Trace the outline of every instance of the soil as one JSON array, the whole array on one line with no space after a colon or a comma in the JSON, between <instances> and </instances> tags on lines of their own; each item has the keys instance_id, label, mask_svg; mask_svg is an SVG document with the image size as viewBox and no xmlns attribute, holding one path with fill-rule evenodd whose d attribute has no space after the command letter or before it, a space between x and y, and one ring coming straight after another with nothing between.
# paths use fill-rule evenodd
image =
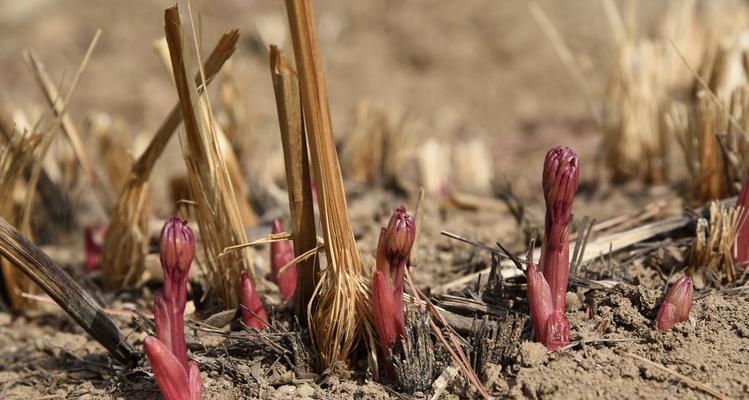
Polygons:
<instances>
[{"instance_id":1,"label":"soil","mask_svg":"<svg viewBox=\"0 0 749 400\"><path fill-rule=\"evenodd\" d=\"M666 198L671 206L658 218L681 213L680 181L669 187L599 185L599 131L586 108L584 100L528 12L526 1L473 1L470 7L460 2L338 1L316 1L335 131L340 135L353 129L355 104L363 99L395 103L420 120L420 137L436 137L454 144L468 137L482 138L490 146L495 176L512 182L514 195L525 205L530 225L543 226L543 199L539 181L545 151L560 143L577 149L583 164L582 186L574 207L576 225L584 214L601 222ZM516 355L504 365L487 364L485 386L496 398L653 398L703 399L711 396L675 374L681 374L732 398L749 398L749 300L739 292L705 289L696 294L689 321L661 334L652 326L670 271L682 268L687 248L675 245L669 254L624 251L616 255L614 273L607 273L606 259L588 263L583 273L623 282L613 288L591 290L574 287L567 304L574 348L552 353L531 340L529 327L524 330ZM133 142L149 137L177 97L149 43L162 35L162 11L170 2L136 1L106 3L87 0L62 3L45 0L0 3L0 31L7 40L0 41L0 70L4 89L1 100L8 107L26 110L31 120L45 108L20 55L22 48L35 48L54 77L70 78L96 27L104 28L102 39L76 94L69 113L80 127L93 112L105 112L126 122ZM53 305L43 305L40 311L24 313L0 312L0 399L158 399L160 394L147 365L125 371L111 364L104 349ZM238 341L190 327L192 353L202 358L201 371L206 399L254 398L269 399L361 399L428 398L432 394L400 394L394 382L377 383L363 364L314 376L295 372L287 362L255 348L212 358L207 353ZM519 254L526 249L525 235L508 209L470 211L427 197L414 281L424 292L437 292L441 285L491 265L489 253L439 235L444 229L490 245L498 241ZM235 62L244 88L251 93L248 102L252 130L277 149L277 123L265 52L257 27L263 21L284 23L281 2L228 0L204 5L204 36L210 38L235 25L245 32ZM602 8L586 0L539 2L557 26L584 70L594 97L602 94L613 48ZM349 201L354 233L366 264L371 265L378 232L400 202L413 211L416 200L374 186L352 191ZM148 311L152 290L159 290L154 283L136 293L98 293L107 308ZM153 187L164 187L170 178L182 173L180 149L175 139L156 168ZM76 244L50 254L77 276L84 276L81 237L60 238L58 242ZM476 392L459 372L439 399L477 398ZM131 317L113 316L132 344L141 350L145 331ZM290 330L274 284L262 281L264 302L276 310L280 325ZM648 31L662 6L641 0L636 20ZM167 217L172 210L167 191L154 191L154 216ZM81 209L91 204L89 192L77 187L74 200ZM434 380L442 372L448 359L438 351ZM515 312L528 313L523 299L513 299L510 308ZM267 248L260 248L258 265L267 275ZM100 221L96 210L86 210L83 224ZM640 356L673 372L668 372L633 356Z\"/></svg>"}]
</instances>

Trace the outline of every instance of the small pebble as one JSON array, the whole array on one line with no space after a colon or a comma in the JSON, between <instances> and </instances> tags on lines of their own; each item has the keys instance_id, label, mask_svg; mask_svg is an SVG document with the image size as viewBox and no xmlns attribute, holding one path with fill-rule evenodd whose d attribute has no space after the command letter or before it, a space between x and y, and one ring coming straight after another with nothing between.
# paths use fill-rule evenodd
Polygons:
<instances>
[{"instance_id":1,"label":"small pebble","mask_svg":"<svg viewBox=\"0 0 749 400\"><path fill-rule=\"evenodd\" d=\"M572 292L566 292L566 311L570 312L572 311L576 311L582 308L583 303L577 294Z\"/></svg>"},{"instance_id":2,"label":"small pebble","mask_svg":"<svg viewBox=\"0 0 749 400\"><path fill-rule=\"evenodd\" d=\"M294 395L296 391L296 387L291 385L285 385L278 387L276 390L277 393L281 395L290 396Z\"/></svg>"},{"instance_id":3,"label":"small pebble","mask_svg":"<svg viewBox=\"0 0 749 400\"><path fill-rule=\"evenodd\" d=\"M544 345L539 343L533 342L523 342L521 346L520 354L521 360L521 365L524 367L529 367L531 368L536 366L541 365L546 362L547 358L547 350Z\"/></svg>"},{"instance_id":4,"label":"small pebble","mask_svg":"<svg viewBox=\"0 0 749 400\"><path fill-rule=\"evenodd\" d=\"M304 383L297 386L296 391L299 396L305 397L309 397L313 396L314 392L314 388L313 388L308 384Z\"/></svg>"},{"instance_id":5,"label":"small pebble","mask_svg":"<svg viewBox=\"0 0 749 400\"><path fill-rule=\"evenodd\" d=\"M5 326L10 325L10 324L12 321L10 314L2 312L0 312L0 326Z\"/></svg>"}]
</instances>

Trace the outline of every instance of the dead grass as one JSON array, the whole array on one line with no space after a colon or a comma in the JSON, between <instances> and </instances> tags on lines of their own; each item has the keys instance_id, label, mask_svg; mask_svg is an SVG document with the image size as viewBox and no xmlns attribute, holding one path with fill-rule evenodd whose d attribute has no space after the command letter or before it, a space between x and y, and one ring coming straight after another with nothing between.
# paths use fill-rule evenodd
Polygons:
<instances>
[{"instance_id":1,"label":"dead grass","mask_svg":"<svg viewBox=\"0 0 749 400\"><path fill-rule=\"evenodd\" d=\"M165 29L174 76L185 126L180 139L187 169L190 195L195 204L193 211L198 223L204 256L202 263L209 293L225 307L236 308L239 303L239 280L241 271L248 271L254 280L254 270L249 249L245 248L219 257L225 247L247 242L236 199L235 192L226 164L225 158L220 149L220 144L210 104L205 96L200 96L195 85L188 77L192 76L192 58L183 39L182 25L178 10L176 6L165 11ZM200 75L204 86L206 81L205 70L201 68ZM197 50L197 38L193 37Z\"/></svg>"}]
</instances>

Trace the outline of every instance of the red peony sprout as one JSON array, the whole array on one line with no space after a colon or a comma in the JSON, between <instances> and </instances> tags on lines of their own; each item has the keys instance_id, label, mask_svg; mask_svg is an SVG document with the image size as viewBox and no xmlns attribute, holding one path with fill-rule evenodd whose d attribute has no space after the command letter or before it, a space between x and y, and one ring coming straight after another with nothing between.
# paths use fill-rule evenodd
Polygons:
<instances>
[{"instance_id":1,"label":"red peony sprout","mask_svg":"<svg viewBox=\"0 0 749 400\"><path fill-rule=\"evenodd\" d=\"M157 337L146 337L144 344L146 353L163 396L167 400L198 400L202 398L202 382L197 364L188 361L184 333L184 316L187 280L195 249L195 241L191 230L185 221L177 217L173 217L166 222L161 232L160 243L160 258L164 274L164 294L154 296L154 311Z\"/></svg>"},{"instance_id":2,"label":"red peony sprout","mask_svg":"<svg viewBox=\"0 0 749 400\"><path fill-rule=\"evenodd\" d=\"M572 207L579 180L579 163L575 151L566 147L555 147L547 153L544 165L543 180L543 186L546 205L545 230L541 259L541 268L551 290L554 307L564 309L569 271L569 233L568 226L572 219Z\"/></svg>"},{"instance_id":3,"label":"red peony sprout","mask_svg":"<svg viewBox=\"0 0 749 400\"><path fill-rule=\"evenodd\" d=\"M297 274L296 265L293 264L283 272L279 271L296 257L294 251L291 241L285 240L271 243L271 279L278 287L283 299L287 300L293 297L296 288ZM274 219L272 222L272 233L277 233L284 232L283 226L280 220Z\"/></svg>"},{"instance_id":4,"label":"red peony sprout","mask_svg":"<svg viewBox=\"0 0 749 400\"><path fill-rule=\"evenodd\" d=\"M669 289L656 317L656 326L659 331L665 331L670 329L677 323L689 320L689 313L691 308L693 295L693 284L691 279L686 275L681 278Z\"/></svg>"},{"instance_id":5,"label":"red peony sprout","mask_svg":"<svg viewBox=\"0 0 749 400\"><path fill-rule=\"evenodd\" d=\"M405 332L405 324L403 302L403 292L405 269L415 237L415 221L406 212L405 207L401 205L394 211L387 228L381 228L377 249L376 260L376 271L374 275L371 302L373 310L375 325L378 335L381 348L386 360L390 357L392 347L394 343L402 338ZM388 361L388 371L392 374L392 366Z\"/></svg>"},{"instance_id":6,"label":"red peony sprout","mask_svg":"<svg viewBox=\"0 0 749 400\"><path fill-rule=\"evenodd\" d=\"M84 239L85 261L85 271L90 272L95 271L99 266L101 257L103 238L107 228L107 225L103 224L96 227L88 226L84 227Z\"/></svg>"},{"instance_id":7,"label":"red peony sprout","mask_svg":"<svg viewBox=\"0 0 749 400\"><path fill-rule=\"evenodd\" d=\"M247 327L262 330L266 328L268 321L268 315L256 291L254 283L247 272L243 271L241 274L240 287L241 296L242 320Z\"/></svg>"},{"instance_id":8,"label":"red peony sprout","mask_svg":"<svg viewBox=\"0 0 749 400\"><path fill-rule=\"evenodd\" d=\"M540 271L536 265L528 264L528 294L531 311L531 317L536 338L550 350L555 350L566 345L569 341L569 325L565 316L566 294L569 272L569 259L568 226L572 219L572 207L579 179L579 162L575 151L566 147L555 147L546 154L542 181L546 206L545 231L542 249Z\"/></svg>"}]
</instances>

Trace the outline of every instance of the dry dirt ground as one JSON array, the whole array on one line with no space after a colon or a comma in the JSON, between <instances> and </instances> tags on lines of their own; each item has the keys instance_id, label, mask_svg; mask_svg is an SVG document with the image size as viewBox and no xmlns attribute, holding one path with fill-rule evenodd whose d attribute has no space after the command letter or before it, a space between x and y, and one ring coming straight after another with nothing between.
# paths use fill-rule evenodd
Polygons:
<instances>
[{"instance_id":1,"label":"dry dirt ground","mask_svg":"<svg viewBox=\"0 0 749 400\"><path fill-rule=\"evenodd\" d=\"M362 100L380 101L398 105L420 120L420 135L456 142L477 136L489 142L496 176L512 181L518 199L527 206L531 223L542 227L541 167L546 150L559 143L576 148L582 159L583 187L575 205L575 215L605 220L675 194L670 188L635 185L602 188L596 185L599 135L581 95L529 13L526 1L320 1L316 4L335 133L343 135L352 128L356 103ZM570 307L571 337L584 343L570 350L549 354L526 335L512 366L491 366L485 386L500 398L709 398L708 394L667 372L633 356L640 356L735 398L749 398L749 305L746 298L718 292L697 296L689 322L660 335L651 324L662 296L663 280L648 262L628 260L617 265L620 277L640 286L622 285L610 290L592 291ZM31 117L43 111L43 101L21 56L22 49L33 48L56 80L68 83L97 26L103 29L102 39L81 81L69 112L77 125L84 126L86 117L99 111L124 120L133 138L150 136L177 97L150 43L162 36L165 1L96 1L0 0L0 81L3 89L0 99L7 107L25 110ZM104 350L61 313L53 309L24 316L0 312L0 399L71 398L159 398L158 389L146 370L126 372L111 370ZM445 229L490 244L499 240L517 252L524 249L524 235L508 210L474 212L447 207L427 198L415 281L425 291L489 265L489 255L439 235ZM246 94L251 129L271 146L278 146L277 123L264 46L258 27L284 23L282 2L228 0L203 3L203 34L208 44L222 31L238 26L243 34L234 65ZM272 359L227 357L228 361L247 381L210 367L203 371L206 398L318 398L372 399L398 398L391 390L359 373L348 379L336 376L310 378L298 376ZM602 94L612 52L611 37L600 3L585 0L539 1L556 24L582 68L595 99ZM354 228L361 252L369 262L380 226L386 223L392 209L402 202L412 210L416 201L369 187L350 200ZM172 142L153 179L157 188L182 170L178 143ZM662 5L642 1L634 18L647 30L654 22ZM441 399L477 396L459 375ZM167 217L171 208L166 191L156 191L152 204L157 217ZM129 318L116 318L134 345L139 346L144 335ZM104 297L114 309L130 301L147 308L150 291L146 289L142 299ZM80 272L83 255L77 252L66 257L65 265ZM273 284L266 284L265 302L280 308ZM202 344L212 345L219 339L201 335ZM85 205L86 191L78 191L75 200ZM60 238L61 243L80 239Z\"/></svg>"}]
</instances>

